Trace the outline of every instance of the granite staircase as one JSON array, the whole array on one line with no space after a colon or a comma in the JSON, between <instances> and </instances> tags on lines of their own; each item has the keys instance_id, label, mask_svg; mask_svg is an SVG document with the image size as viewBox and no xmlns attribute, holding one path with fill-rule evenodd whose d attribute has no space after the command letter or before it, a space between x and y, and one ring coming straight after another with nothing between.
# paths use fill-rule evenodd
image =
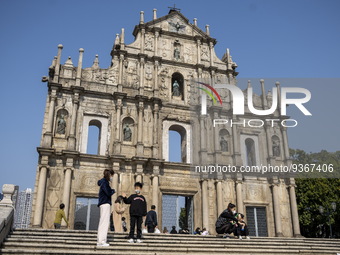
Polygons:
<instances>
[{"instance_id":1,"label":"granite staircase","mask_svg":"<svg viewBox=\"0 0 340 255\"><path fill-rule=\"evenodd\" d=\"M173 255L186 254L237 254L248 255L253 254L298 255L340 254L340 239L320 239L298 238L282 238L256 237L240 240L232 238L228 239L214 236L177 235L153 234L147 234L143 235L143 243L135 243L131 244L127 242L126 234L117 234L109 232L108 239L110 247L96 247L96 231L59 230L29 229L17 229L10 233L0 249L0 254L6 255L21 254L29 255L52 254L84 254L88 255L97 254L129 254L152 255L162 255L169 254Z\"/></svg>"}]
</instances>

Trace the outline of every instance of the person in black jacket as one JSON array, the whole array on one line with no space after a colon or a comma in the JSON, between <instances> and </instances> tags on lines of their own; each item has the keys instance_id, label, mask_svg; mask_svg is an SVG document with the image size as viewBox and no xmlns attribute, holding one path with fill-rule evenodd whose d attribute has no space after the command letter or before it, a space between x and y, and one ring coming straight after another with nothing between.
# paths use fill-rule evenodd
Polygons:
<instances>
[{"instance_id":1,"label":"person in black jacket","mask_svg":"<svg viewBox=\"0 0 340 255\"><path fill-rule=\"evenodd\" d=\"M105 176L100 180L98 182L98 186L100 186L99 193L98 207L100 207L100 218L98 227L97 244L99 246L110 246L107 242L107 237L108 229L110 224L111 204L112 204L111 200L111 196L115 193L115 190L110 188L110 183L109 183L114 173L114 171L113 170L105 169L103 175Z\"/></svg>"},{"instance_id":2,"label":"person in black jacket","mask_svg":"<svg viewBox=\"0 0 340 255\"><path fill-rule=\"evenodd\" d=\"M134 241L134 233L136 225L137 225L137 238L136 242L141 244L142 224L143 218L144 216L144 219L147 214L147 205L145 197L141 194L143 184L139 182L136 182L134 186L136 194L132 194L131 196L127 198L125 193L122 194L124 203L126 204L130 204L130 210L129 208L130 218L130 230L128 243L133 243Z\"/></svg>"},{"instance_id":3,"label":"person in black jacket","mask_svg":"<svg viewBox=\"0 0 340 255\"><path fill-rule=\"evenodd\" d=\"M157 219L157 214L155 210L157 206L153 205L152 204L151 209L147 214L145 222L145 226L147 229L149 234L150 233L154 233L155 229L155 227L156 229L158 224Z\"/></svg>"},{"instance_id":4,"label":"person in black jacket","mask_svg":"<svg viewBox=\"0 0 340 255\"><path fill-rule=\"evenodd\" d=\"M216 227L216 232L219 234L229 234L234 232L235 228L237 228L238 225L237 224L238 221L235 216L236 214L236 207L234 204L230 203L229 202L228 208L221 213L217 220L215 225Z\"/></svg>"}]
</instances>

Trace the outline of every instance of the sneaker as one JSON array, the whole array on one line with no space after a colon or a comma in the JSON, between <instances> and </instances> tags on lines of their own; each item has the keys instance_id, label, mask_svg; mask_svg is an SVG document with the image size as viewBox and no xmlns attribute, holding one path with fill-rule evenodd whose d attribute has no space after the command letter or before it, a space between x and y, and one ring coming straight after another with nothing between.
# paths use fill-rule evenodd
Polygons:
<instances>
[{"instance_id":1,"label":"sneaker","mask_svg":"<svg viewBox=\"0 0 340 255\"><path fill-rule=\"evenodd\" d=\"M103 247L107 247L110 245L107 243L103 242L101 243L97 243L97 246Z\"/></svg>"},{"instance_id":2,"label":"sneaker","mask_svg":"<svg viewBox=\"0 0 340 255\"><path fill-rule=\"evenodd\" d=\"M130 243L134 243L134 238L133 240L132 238L127 241Z\"/></svg>"},{"instance_id":3,"label":"sneaker","mask_svg":"<svg viewBox=\"0 0 340 255\"><path fill-rule=\"evenodd\" d=\"M237 239L242 240L243 239L242 236L238 236L240 237Z\"/></svg>"},{"instance_id":4,"label":"sneaker","mask_svg":"<svg viewBox=\"0 0 340 255\"><path fill-rule=\"evenodd\" d=\"M136 242L138 243L142 243L142 240L141 239L137 239Z\"/></svg>"},{"instance_id":5,"label":"sneaker","mask_svg":"<svg viewBox=\"0 0 340 255\"><path fill-rule=\"evenodd\" d=\"M223 238L230 239L230 236L226 234L227 235L223 235Z\"/></svg>"},{"instance_id":6,"label":"sneaker","mask_svg":"<svg viewBox=\"0 0 340 255\"><path fill-rule=\"evenodd\" d=\"M250 237L248 236L246 236L246 239L250 239Z\"/></svg>"}]
</instances>

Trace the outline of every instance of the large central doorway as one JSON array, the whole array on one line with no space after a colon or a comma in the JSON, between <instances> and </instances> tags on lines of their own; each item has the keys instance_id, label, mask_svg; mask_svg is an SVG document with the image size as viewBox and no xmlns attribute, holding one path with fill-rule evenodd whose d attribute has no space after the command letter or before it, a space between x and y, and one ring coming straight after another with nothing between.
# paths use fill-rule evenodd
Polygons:
<instances>
[{"instance_id":1,"label":"large central doorway","mask_svg":"<svg viewBox=\"0 0 340 255\"><path fill-rule=\"evenodd\" d=\"M75 218L74 223L74 229L77 230L97 230L98 228L100 210L97 206L98 200L98 198L77 197L76 202Z\"/></svg>"},{"instance_id":2,"label":"large central doorway","mask_svg":"<svg viewBox=\"0 0 340 255\"><path fill-rule=\"evenodd\" d=\"M177 231L181 229L186 228L193 234L193 196L169 195L162 195L162 228L166 227L170 233L172 226L175 226Z\"/></svg>"}]
</instances>

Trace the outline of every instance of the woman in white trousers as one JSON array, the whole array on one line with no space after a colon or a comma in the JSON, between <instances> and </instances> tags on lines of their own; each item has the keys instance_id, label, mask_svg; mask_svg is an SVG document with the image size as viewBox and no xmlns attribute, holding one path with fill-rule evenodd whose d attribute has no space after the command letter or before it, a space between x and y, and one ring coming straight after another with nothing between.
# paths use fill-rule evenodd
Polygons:
<instances>
[{"instance_id":1,"label":"woman in white trousers","mask_svg":"<svg viewBox=\"0 0 340 255\"><path fill-rule=\"evenodd\" d=\"M110 222L111 206L112 202L111 201L111 197L115 192L115 190L110 187L110 182L114 173L113 170L105 169L103 175L105 176L100 180L98 182L98 186L100 186L99 193L99 197L98 206L100 209L100 218L98 228L97 242L97 246L110 246L107 242L107 235Z\"/></svg>"}]
</instances>

